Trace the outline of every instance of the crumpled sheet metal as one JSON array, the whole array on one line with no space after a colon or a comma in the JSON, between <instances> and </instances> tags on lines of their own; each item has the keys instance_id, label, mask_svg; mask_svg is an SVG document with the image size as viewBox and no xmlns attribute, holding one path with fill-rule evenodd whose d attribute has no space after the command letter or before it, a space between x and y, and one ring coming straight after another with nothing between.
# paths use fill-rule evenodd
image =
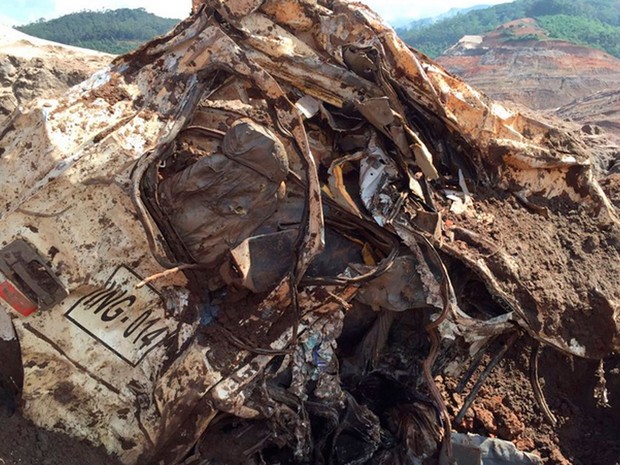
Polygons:
<instances>
[{"instance_id":1,"label":"crumpled sheet metal","mask_svg":"<svg viewBox=\"0 0 620 465\"><path fill-rule=\"evenodd\" d=\"M305 118L337 113L369 128L371 141L346 163L359 165L359 193L342 183L340 205L360 201L346 211L399 237L420 263L432 255L433 269L417 270L430 305L442 309L441 316L426 328L434 334L441 320L484 338L507 326L476 320L460 311L438 249L477 272L491 293L531 336L570 354L597 358L618 350L618 260L609 259L601 279L584 275L563 244L581 241L586 226L594 244L607 244L603 252L613 251L619 223L615 212L592 176L588 154L572 136L494 102L406 46L373 12L358 3L266 0L194 1L194 14L168 34L123 57L58 100L40 101L15 114L0 131L0 239L3 244L22 237L43 254L72 294L56 310L27 319L13 319L25 359L24 413L38 423L102 445L128 463L176 463L206 428L218 409L246 418L256 414L244 404L244 390L275 356L240 351L224 356L217 349L226 339L212 335L211 345L197 342L197 316L187 301L187 281L182 274L168 274L148 285L136 298L165 325L166 342L143 354L133 346L119 354L102 352L89 335L75 325L89 328L93 321L74 315L72 309L97 304L113 281L134 292L138 280L177 265L153 213L144 205L142 180L193 117L199 104L221 108L264 125L286 142L291 168L304 192L305 212L297 263L290 275L284 276L259 309L258 315L284 314L291 305L292 287L301 284L298 301L307 314L298 331L314 327L338 332L338 321L326 325L355 295L358 286L303 286L304 273L324 248L325 218L321 197L335 198L319 180L319 150L311 150ZM210 99L218 72L252 84L262 103ZM525 265L555 257L548 274L567 288L572 282L586 283L566 304L560 296L549 309L548 282ZM443 191L458 189L462 177L469 189L470 206L459 215L449 213L451 202ZM294 101L309 96L318 101L318 112L301 113ZM295 331L288 326L272 342L272 350L283 350ZM535 241L536 225L550 239L537 248L523 249L526 241ZM500 227L501 240L494 240L493 225ZM431 356L424 367L430 379ZM439 393L432 392L434 402L441 404Z\"/></svg>"},{"instance_id":2,"label":"crumpled sheet metal","mask_svg":"<svg viewBox=\"0 0 620 465\"><path fill-rule=\"evenodd\" d=\"M407 50L389 29L384 29L374 15L362 8L354 14L345 3L336 2L332 4L334 14L321 17L321 31L313 36L336 61L345 62L330 44L336 37L346 43L369 44L380 50L386 67L411 102L420 102L426 112L444 116L443 123L449 133L457 134L469 143L470 160L476 168L473 182L485 181L496 189L536 195L548 199L567 197L573 204L571 210L584 209L579 215L587 216L603 230L617 231L618 221L616 213L593 179L588 155L583 146L571 136L492 101L435 65ZM602 291L605 308L592 319L597 328L610 328L602 345L597 340L599 331L595 330L588 336L573 337L560 329L563 311L562 307L552 310L543 306L547 296L516 298L514 283L528 294L527 278L535 287L535 276L519 276L517 263L512 259L499 265L490 263L501 256L502 243L492 243L486 247L461 241L458 247L446 246L445 250L464 260L481 275L497 295L523 318L533 334L560 349L576 355L598 357L618 348L618 311L617 278L592 285L593 292ZM561 242L555 241L536 257L528 256L527 260L537 261L549 253L563 254ZM297 76L305 91L320 98L324 93L319 84L313 85ZM565 267L554 276L568 284L580 274L579 270L568 273ZM259 56L255 59L275 74L275 53L268 58ZM499 271L512 270L510 277L498 277ZM583 302L571 307L570 320ZM291 55L287 73L291 73L295 57ZM391 91L387 85L382 87L389 98ZM390 99L395 111L401 104ZM519 228L519 224L510 224L510 228ZM350 98L343 94L342 103ZM371 97L378 95L374 88ZM285 58L279 55L278 63ZM291 79L282 74L282 79Z\"/></svg>"}]
</instances>

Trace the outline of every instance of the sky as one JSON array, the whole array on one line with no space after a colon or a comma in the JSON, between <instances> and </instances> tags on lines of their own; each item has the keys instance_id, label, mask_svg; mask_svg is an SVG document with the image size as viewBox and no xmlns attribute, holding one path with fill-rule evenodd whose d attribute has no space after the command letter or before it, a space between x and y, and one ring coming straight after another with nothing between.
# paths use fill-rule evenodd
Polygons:
<instances>
[{"instance_id":1,"label":"sky","mask_svg":"<svg viewBox=\"0 0 620 465\"><path fill-rule=\"evenodd\" d=\"M191 7L191 0L0 0L0 24L11 25L20 25L35 21L41 18L50 19L67 14L84 10L112 9L123 8L144 8L148 11L162 17L175 18L185 18L189 14ZM452 8L463 8L479 4L493 4L504 3L511 0L442 0L438 1L418 0L361 0L373 8L389 22L407 19L416 19L434 16L447 11Z\"/></svg>"}]
</instances>

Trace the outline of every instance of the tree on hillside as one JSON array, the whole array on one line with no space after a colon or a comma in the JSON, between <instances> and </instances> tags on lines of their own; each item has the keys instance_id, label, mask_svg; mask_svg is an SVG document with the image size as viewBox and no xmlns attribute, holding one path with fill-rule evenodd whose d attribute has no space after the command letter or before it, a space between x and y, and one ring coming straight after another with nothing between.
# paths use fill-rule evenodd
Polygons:
<instances>
[{"instance_id":1,"label":"tree on hillside","mask_svg":"<svg viewBox=\"0 0 620 465\"><path fill-rule=\"evenodd\" d=\"M136 9L124 9L96 11L83 11L47 21L41 21L16 28L19 30L30 35L65 44L88 48L110 53L118 54L127 52L156 36L166 33L175 26L178 20L163 18L147 12L142 8Z\"/></svg>"}]
</instances>

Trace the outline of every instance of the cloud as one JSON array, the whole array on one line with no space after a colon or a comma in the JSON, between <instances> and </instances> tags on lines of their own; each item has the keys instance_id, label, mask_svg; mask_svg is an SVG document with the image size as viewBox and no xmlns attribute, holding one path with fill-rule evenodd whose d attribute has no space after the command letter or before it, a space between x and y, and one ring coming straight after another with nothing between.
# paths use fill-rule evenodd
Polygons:
<instances>
[{"instance_id":1,"label":"cloud","mask_svg":"<svg viewBox=\"0 0 620 465\"><path fill-rule=\"evenodd\" d=\"M53 10L53 0L13 0L2 2L0 15L4 24L19 25L34 21L42 17L49 17Z\"/></svg>"},{"instance_id":2,"label":"cloud","mask_svg":"<svg viewBox=\"0 0 620 465\"><path fill-rule=\"evenodd\" d=\"M382 16L386 21L393 21L411 18L413 19L436 16L453 8L465 8L480 4L493 4L505 3L512 0L445 0L438 2L417 2L409 0L361 0Z\"/></svg>"}]
</instances>

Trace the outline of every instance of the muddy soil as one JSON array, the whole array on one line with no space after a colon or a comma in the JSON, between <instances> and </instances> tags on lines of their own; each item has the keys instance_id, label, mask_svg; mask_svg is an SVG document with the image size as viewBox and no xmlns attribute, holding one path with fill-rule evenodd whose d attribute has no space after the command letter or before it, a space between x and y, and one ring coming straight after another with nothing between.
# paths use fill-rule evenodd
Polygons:
<instances>
[{"instance_id":1,"label":"muddy soil","mask_svg":"<svg viewBox=\"0 0 620 465\"><path fill-rule=\"evenodd\" d=\"M531 340L525 336L510 348L506 358L493 370L461 424L454 424L453 428L462 432L470 432L513 441L520 449L538 454L546 465L620 465L620 367L620 356L606 360L605 367L610 406L598 406L594 395L598 362L579 359L571 359L551 349L543 349L539 359L539 375L544 394L551 410L558 420L558 427L551 426L543 415L535 400L529 379L529 357ZM456 416L470 390L497 347L490 346L483 362L462 393L457 393L455 389L460 379L446 378L444 395L452 418Z\"/></svg>"},{"instance_id":2,"label":"muddy soil","mask_svg":"<svg viewBox=\"0 0 620 465\"><path fill-rule=\"evenodd\" d=\"M546 465L620 465L620 356L606 361L606 375L611 407L598 407L593 395L598 363L581 360L571 360L552 350L543 350L539 361L541 382L549 405L560 423L556 429L546 422L534 399L528 376L529 342L525 337L511 348L506 359L497 366L484 385L462 424L452 426L459 431L466 431L514 441L521 449L539 454ZM18 415L8 416L5 411L0 411L0 465L120 465L119 461L107 456L105 452L61 434L49 432L36 427ZM456 415L471 387L490 358L487 356L470 382L461 394L455 391L458 379L446 377L444 395L452 418Z\"/></svg>"},{"instance_id":3,"label":"muddy soil","mask_svg":"<svg viewBox=\"0 0 620 465\"><path fill-rule=\"evenodd\" d=\"M599 181L603 190L613 204L616 208L620 209L620 173L616 173L609 176Z\"/></svg>"},{"instance_id":4,"label":"muddy soil","mask_svg":"<svg viewBox=\"0 0 620 465\"><path fill-rule=\"evenodd\" d=\"M9 416L5 409L0 408L0 465L122 465L119 461L109 456L101 449L94 448L89 445L59 433L50 432L37 427L17 414Z\"/></svg>"}]
</instances>

